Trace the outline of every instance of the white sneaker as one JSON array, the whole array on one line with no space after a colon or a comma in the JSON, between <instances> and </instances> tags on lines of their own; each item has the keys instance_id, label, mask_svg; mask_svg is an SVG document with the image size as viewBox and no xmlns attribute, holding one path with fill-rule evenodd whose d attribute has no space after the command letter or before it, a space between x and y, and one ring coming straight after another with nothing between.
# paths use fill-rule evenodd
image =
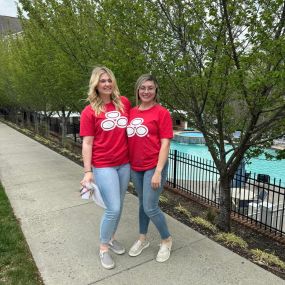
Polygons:
<instances>
[{"instance_id":1,"label":"white sneaker","mask_svg":"<svg viewBox=\"0 0 285 285\"><path fill-rule=\"evenodd\" d=\"M156 260L158 262L164 262L168 260L169 259L172 245L172 241L168 243L162 243L160 244L160 248L157 255Z\"/></svg>"},{"instance_id":2,"label":"white sneaker","mask_svg":"<svg viewBox=\"0 0 285 285\"><path fill-rule=\"evenodd\" d=\"M143 241L137 240L130 249L129 251L129 255L133 257L138 256L145 248L149 247L150 243L146 240L142 242Z\"/></svg>"}]
</instances>

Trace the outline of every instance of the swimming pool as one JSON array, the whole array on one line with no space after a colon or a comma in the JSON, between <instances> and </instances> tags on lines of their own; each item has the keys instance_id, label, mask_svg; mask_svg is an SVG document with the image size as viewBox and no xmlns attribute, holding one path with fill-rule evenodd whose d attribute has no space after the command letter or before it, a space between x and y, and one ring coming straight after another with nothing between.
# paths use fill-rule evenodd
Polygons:
<instances>
[{"instance_id":1,"label":"swimming pool","mask_svg":"<svg viewBox=\"0 0 285 285\"><path fill-rule=\"evenodd\" d=\"M189 131L185 131L187 132L182 132L178 133L179 135L189 137L200 137L198 138L204 137L202 133L201 132Z\"/></svg>"},{"instance_id":2,"label":"swimming pool","mask_svg":"<svg viewBox=\"0 0 285 285\"><path fill-rule=\"evenodd\" d=\"M186 131L182 132L179 132L174 134L174 141L181 143L192 144L204 144L205 142L205 140L203 135L201 132L193 131Z\"/></svg>"},{"instance_id":3,"label":"swimming pool","mask_svg":"<svg viewBox=\"0 0 285 285\"><path fill-rule=\"evenodd\" d=\"M285 159L281 160L276 160L270 161L266 160L264 155L257 158L253 158L250 160L251 164L246 164L246 171L258 174L258 173L263 174L269 174L272 182L275 177L278 184L280 178L284 187L285 183ZM173 141L171 143L171 149L177 150L184 153L203 158L203 159L212 160L211 154L206 146L202 144L184 144ZM274 150L270 150L268 151L274 153Z\"/></svg>"}]
</instances>

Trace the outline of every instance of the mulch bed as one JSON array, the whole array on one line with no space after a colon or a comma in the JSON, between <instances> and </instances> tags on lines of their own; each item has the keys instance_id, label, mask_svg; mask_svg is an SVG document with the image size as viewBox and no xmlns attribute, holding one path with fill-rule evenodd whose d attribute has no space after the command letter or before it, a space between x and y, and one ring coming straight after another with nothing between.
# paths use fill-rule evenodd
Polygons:
<instances>
[{"instance_id":1,"label":"mulch bed","mask_svg":"<svg viewBox=\"0 0 285 285\"><path fill-rule=\"evenodd\" d=\"M276 255L283 261L285 261L285 245L268 237L235 221L232 221L231 228L232 232L248 243L248 249L242 249L239 247L230 247L215 239L215 233L200 225L191 221L188 216L174 209L176 206L180 205L189 211L193 217L197 216L206 219L209 208L213 213L213 208L206 207L171 191L166 189L162 195L168 198L168 203L160 203L160 206L163 211L179 221L211 239L230 249L232 251L255 263L276 275L285 280L285 270L278 267L256 262L253 258L250 249L258 249Z\"/></svg>"}]
</instances>

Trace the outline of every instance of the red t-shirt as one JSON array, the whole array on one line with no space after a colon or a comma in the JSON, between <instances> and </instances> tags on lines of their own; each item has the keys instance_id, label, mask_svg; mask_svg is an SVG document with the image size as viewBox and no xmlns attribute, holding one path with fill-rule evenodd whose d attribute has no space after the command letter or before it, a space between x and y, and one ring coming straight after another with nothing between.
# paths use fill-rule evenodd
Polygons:
<instances>
[{"instance_id":1,"label":"red t-shirt","mask_svg":"<svg viewBox=\"0 0 285 285\"><path fill-rule=\"evenodd\" d=\"M106 112L103 112L96 116L94 111L90 105L85 107L81 114L80 123L80 136L94 136L92 152L92 165L96 167L109 167L118 166L129 162L126 129L128 122L129 113L131 106L129 101L126 97L120 96L121 99L124 106L124 111L123 113L116 111L114 104L112 103L105 104Z\"/></svg>"},{"instance_id":2,"label":"red t-shirt","mask_svg":"<svg viewBox=\"0 0 285 285\"><path fill-rule=\"evenodd\" d=\"M127 130L129 146L129 156L132 169L136 171L144 171L156 167L158 160L159 153L161 145L161 139L166 138L171 139L173 136L172 120L169 111L157 103L156 105L149 109L141 111L136 107L132 108L130 112L129 123Z\"/></svg>"}]
</instances>

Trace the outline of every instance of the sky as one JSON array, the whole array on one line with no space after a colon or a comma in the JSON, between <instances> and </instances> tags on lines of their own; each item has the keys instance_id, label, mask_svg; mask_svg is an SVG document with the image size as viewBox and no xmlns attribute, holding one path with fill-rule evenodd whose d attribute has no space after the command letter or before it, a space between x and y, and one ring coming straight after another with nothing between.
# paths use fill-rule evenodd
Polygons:
<instances>
[{"instance_id":1,"label":"sky","mask_svg":"<svg viewBox=\"0 0 285 285\"><path fill-rule=\"evenodd\" d=\"M8 16L17 17L17 8L15 2L18 2L15 0L0 0L0 15L4 16Z\"/></svg>"}]
</instances>

